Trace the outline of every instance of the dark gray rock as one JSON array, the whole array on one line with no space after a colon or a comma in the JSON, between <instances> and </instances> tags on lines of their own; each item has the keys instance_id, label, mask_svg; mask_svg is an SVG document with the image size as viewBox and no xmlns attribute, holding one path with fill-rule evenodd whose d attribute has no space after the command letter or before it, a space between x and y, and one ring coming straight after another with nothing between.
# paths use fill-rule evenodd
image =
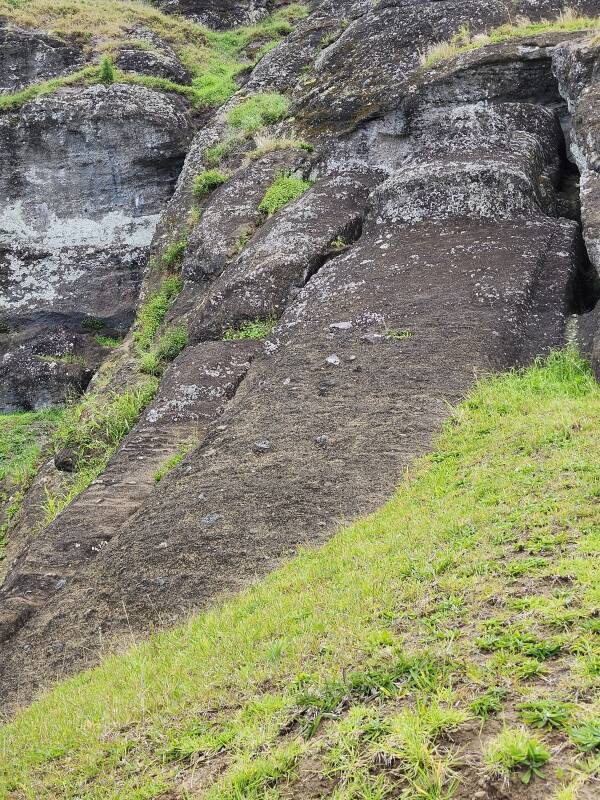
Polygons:
<instances>
[{"instance_id":1,"label":"dark gray rock","mask_svg":"<svg viewBox=\"0 0 600 800\"><path fill-rule=\"evenodd\" d=\"M180 14L211 28L223 29L256 22L272 10L276 4L274 0L155 0L155 4L166 13Z\"/></svg>"},{"instance_id":2,"label":"dark gray rock","mask_svg":"<svg viewBox=\"0 0 600 800\"><path fill-rule=\"evenodd\" d=\"M258 207L267 189L280 172L293 171L302 166L306 159L301 149L275 151L250 163L246 169L240 170L229 180L215 191L200 220L191 233L183 265L183 274L186 278L199 281L221 273L227 262L235 257L237 248L243 246L265 219Z\"/></svg>"},{"instance_id":3,"label":"dark gray rock","mask_svg":"<svg viewBox=\"0 0 600 800\"><path fill-rule=\"evenodd\" d=\"M600 304L597 304L594 310L581 316L578 321L578 339L580 347L583 353L589 360L593 371L598 381L600 381Z\"/></svg>"},{"instance_id":4,"label":"dark gray rock","mask_svg":"<svg viewBox=\"0 0 600 800\"><path fill-rule=\"evenodd\" d=\"M554 58L554 67L561 91L568 103L572 118L570 133L570 153L580 172L581 213L585 238L590 259L600 278L600 44L594 44L589 41L581 43L570 43L557 48Z\"/></svg>"},{"instance_id":5,"label":"dark gray rock","mask_svg":"<svg viewBox=\"0 0 600 800\"><path fill-rule=\"evenodd\" d=\"M372 174L367 172L327 178L319 182L308 192L266 221L240 255L214 284L191 322L191 336L197 341L210 338L220 338L226 329L238 326L242 321L278 316L311 276L333 254L332 243L341 236L346 243L357 239L362 229L362 219L369 192L374 183Z\"/></svg>"},{"instance_id":6,"label":"dark gray rock","mask_svg":"<svg viewBox=\"0 0 600 800\"><path fill-rule=\"evenodd\" d=\"M4 378L0 408L39 407L64 400L75 387L84 387L103 356L93 340L98 333L126 332L134 317L142 271L160 210L171 194L192 134L192 119L183 100L139 86L118 85L71 89L26 104L21 111L0 116L0 193L4 200L0 213L0 319L7 334L0 339L0 355L4 356ZM74 377L74 368L43 369L30 360L35 355L74 356L86 361L82 376ZM45 351L38 337L45 337L53 330L53 349ZM81 325L89 318L99 323L99 330L85 332Z\"/></svg>"},{"instance_id":7,"label":"dark gray rock","mask_svg":"<svg viewBox=\"0 0 600 800\"><path fill-rule=\"evenodd\" d=\"M34 31L24 30L3 24L0 18L0 95L13 93L31 84L69 73L84 65L83 47L58 37Z\"/></svg>"},{"instance_id":8,"label":"dark gray rock","mask_svg":"<svg viewBox=\"0 0 600 800\"><path fill-rule=\"evenodd\" d=\"M192 76L188 69L184 66L173 49L163 40L151 31L144 29L135 29L131 31L132 43L126 43L119 47L115 65L125 72L133 72L168 79L180 84L191 84ZM139 43L144 42L144 47Z\"/></svg>"}]
</instances>

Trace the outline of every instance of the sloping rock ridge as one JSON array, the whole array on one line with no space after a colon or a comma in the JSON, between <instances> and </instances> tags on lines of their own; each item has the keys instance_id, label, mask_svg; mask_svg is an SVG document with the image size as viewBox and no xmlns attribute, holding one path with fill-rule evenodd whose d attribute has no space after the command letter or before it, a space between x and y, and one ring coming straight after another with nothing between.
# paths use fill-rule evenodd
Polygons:
<instances>
[{"instance_id":1,"label":"sloping rock ridge","mask_svg":"<svg viewBox=\"0 0 600 800\"><path fill-rule=\"evenodd\" d=\"M163 371L158 392L99 477L48 525L34 521L43 487L58 471L52 459L44 464L12 528L0 594L0 684L7 713L53 679L95 662L103 650L157 626L170 625L271 569L302 545L323 543L343 521L373 510L389 496L479 374L526 364L577 336L600 373L600 320L596 306L600 269L600 37L590 24L527 28L528 20L556 19L564 6L550 0L515 3L443 0L315 3L283 43L265 53L229 102L198 119L183 95L155 87L121 84L65 88L0 117L3 207L0 211L1 408L38 408L61 401L73 390L116 394L139 377L139 341L131 333L92 379L107 355L85 324L98 318L107 331L125 336L140 302L144 304L177 269L184 284L157 333L185 328L187 346ZM0 40L0 57L10 64L3 91L11 91L80 62L77 46L43 33L5 33ZM262 19L277 3L159 2L157 6L221 29ZM257 94L275 92L289 100L289 116L237 131L229 114ZM468 25L470 37L507 24L526 32L427 59L430 52ZM268 189L282 176L298 189L270 214L260 209ZM219 169L213 192L200 193L194 178ZM182 256L157 270L159 255L182 241ZM574 4L579 15L600 15L597 0ZM178 452L180 464L156 478L158 471ZM52 361L52 357L84 354L82 361ZM265 337L252 339L247 330L261 325Z\"/></svg>"}]
</instances>

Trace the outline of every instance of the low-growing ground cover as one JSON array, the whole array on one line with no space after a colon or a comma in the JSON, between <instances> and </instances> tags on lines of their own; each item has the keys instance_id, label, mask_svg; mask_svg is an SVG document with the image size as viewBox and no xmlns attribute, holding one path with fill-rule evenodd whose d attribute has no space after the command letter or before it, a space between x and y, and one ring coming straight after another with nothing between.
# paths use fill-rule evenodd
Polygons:
<instances>
[{"instance_id":1,"label":"low-growing ground cover","mask_svg":"<svg viewBox=\"0 0 600 800\"><path fill-rule=\"evenodd\" d=\"M487 32L473 35L468 26L464 26L448 41L434 45L423 55L422 62L425 67L429 67L441 61L452 58L463 53L490 45L498 44L543 34L548 34L561 32L568 33L582 31L595 31L600 30L600 17L581 16L570 12L561 14L558 18L536 22L524 21L520 23L502 25Z\"/></svg>"}]
</instances>

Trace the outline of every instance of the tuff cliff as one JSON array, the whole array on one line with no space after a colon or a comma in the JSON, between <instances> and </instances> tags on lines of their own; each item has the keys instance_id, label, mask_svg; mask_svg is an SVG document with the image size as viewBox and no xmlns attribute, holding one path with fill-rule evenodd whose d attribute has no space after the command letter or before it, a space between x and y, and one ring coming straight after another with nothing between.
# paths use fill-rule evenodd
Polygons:
<instances>
[{"instance_id":1,"label":"tuff cliff","mask_svg":"<svg viewBox=\"0 0 600 800\"><path fill-rule=\"evenodd\" d=\"M87 389L72 426L41 464L8 528L0 601L0 684L7 711L57 676L95 662L104 646L170 623L265 573L302 545L324 542L341 522L372 510L388 497L416 456L426 451L453 404L462 398L478 374L523 365L578 336L598 369L600 343L597 301L600 270L600 41L598 0L574 3L570 16L560 2L459 0L315 2L305 12L284 3L163 2L95 32L58 26L41 1L0 4L0 179L1 405L4 412L55 405ZM97 451L105 435L88 422L108 419L121 397L136 407L104 461ZM170 29L163 14L183 14ZM45 89L20 98L33 85Z\"/></svg>"}]
</instances>

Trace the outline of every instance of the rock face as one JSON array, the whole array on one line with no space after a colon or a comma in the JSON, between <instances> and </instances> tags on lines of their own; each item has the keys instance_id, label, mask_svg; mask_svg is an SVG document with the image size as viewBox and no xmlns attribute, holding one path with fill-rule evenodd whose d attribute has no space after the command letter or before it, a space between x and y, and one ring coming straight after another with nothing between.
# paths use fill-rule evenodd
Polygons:
<instances>
[{"instance_id":1,"label":"rock face","mask_svg":"<svg viewBox=\"0 0 600 800\"><path fill-rule=\"evenodd\" d=\"M278 6L285 5L274 0L156 0L156 5L168 13L180 14L211 28L222 29L256 22Z\"/></svg>"},{"instance_id":2,"label":"rock face","mask_svg":"<svg viewBox=\"0 0 600 800\"><path fill-rule=\"evenodd\" d=\"M193 141L174 194L160 216L153 245L156 252L190 232L182 269L185 285L165 324L187 324L191 344L165 373L158 398L112 460L105 474L43 531L31 537L15 556L0 592L0 684L10 704L27 700L38 685L96 659L98 641L147 631L150 624L169 624L273 567L302 544L324 542L340 522L374 509L390 494L416 456L426 451L453 403L461 399L478 373L521 365L565 343L570 315L591 311L597 296L594 268L598 269L598 91L600 48L587 34L550 33L475 49L425 70L419 54L469 21L474 33L509 20L504 2L383 2L378 3L321 3L288 40L261 60L243 91L278 90L291 95L293 120L263 138L262 150L248 158L249 140L240 141L220 166L229 179L201 203L188 232L192 177L206 167L205 150L228 136L225 109L216 112ZM145 122L135 130L118 169L128 176L124 189L102 180L98 193L80 187L91 208L81 236L98 224L132 249L143 246L170 191L187 116L174 102L152 113L133 95L131 102ZM307 180L311 187L267 219L257 208L269 184L282 172ZM180 466L156 485L151 476L193 431L198 443ZM264 342L221 341L225 333L257 320L275 324ZM125 319L134 302L124 288L103 300L103 314ZM582 339L597 359L597 311L581 316ZM538 18L560 9L560 4L528 1L518 8ZM42 248L49 213L37 210L31 238ZM58 295L44 306L44 313L74 314ZM83 218L79 201L64 197L67 213ZM241 6L214 5L231 21ZM299 136L310 139L314 152L297 147ZM116 88L95 90L105 101ZM14 240L5 258L16 258ZM578 187L580 172L582 191L580 221ZM157 282L150 271L146 291Z\"/></svg>"},{"instance_id":3,"label":"rock face","mask_svg":"<svg viewBox=\"0 0 600 800\"><path fill-rule=\"evenodd\" d=\"M58 37L30 31L17 29L4 25L0 22L0 95L14 92L31 84L69 73L83 63L82 48Z\"/></svg>"},{"instance_id":4,"label":"rock face","mask_svg":"<svg viewBox=\"0 0 600 800\"><path fill-rule=\"evenodd\" d=\"M30 102L21 111L0 116L0 192L4 200L0 215L0 310L2 325L0 336L1 372L0 409L37 408L63 401L71 389L84 387L104 353L86 327L89 323L96 333L124 334L131 324L135 310L143 265L160 211L172 192L191 136L192 120L184 101L140 86L115 85L61 90L58 94ZM64 363L64 358L82 360L81 370ZM39 358L55 359L51 367L39 364Z\"/></svg>"}]
</instances>

